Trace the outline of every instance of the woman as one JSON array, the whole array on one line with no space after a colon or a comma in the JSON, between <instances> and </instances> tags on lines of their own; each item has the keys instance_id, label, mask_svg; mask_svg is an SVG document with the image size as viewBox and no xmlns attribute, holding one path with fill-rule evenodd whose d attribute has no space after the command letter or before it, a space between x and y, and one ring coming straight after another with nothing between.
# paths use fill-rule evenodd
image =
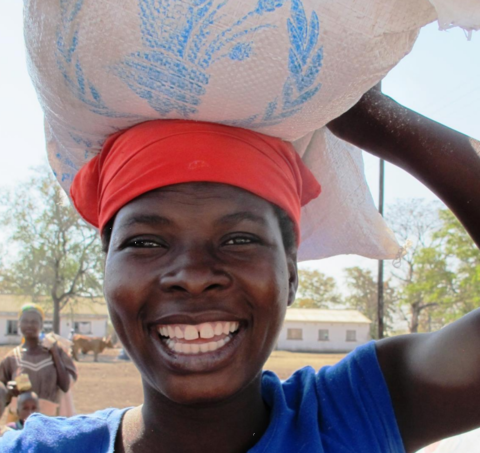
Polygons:
<instances>
[{"instance_id":1,"label":"woman","mask_svg":"<svg viewBox=\"0 0 480 453\"><path fill-rule=\"evenodd\" d=\"M143 376L144 404L138 408L99 411L95 415L56 420L32 415L21 433L7 433L0 442L1 451L64 452L334 452L395 453L412 452L439 439L480 426L478 399L480 395L480 310L436 333L395 337L361 347L337 365L315 373L311 368L300 370L284 383L262 368L276 342L287 306L293 302L297 285L296 263L300 206L318 195L320 187L289 145L281 140L236 128L184 121L153 121L114 135L105 143L101 154L82 169L74 181L72 197L79 212L101 231L106 253L105 294L113 323L123 345ZM453 209L478 244L480 212L480 158L475 150L479 144L401 107L373 90L348 113L329 125L332 131L344 138L390 160L419 177Z\"/></svg>"},{"instance_id":2,"label":"woman","mask_svg":"<svg viewBox=\"0 0 480 453\"><path fill-rule=\"evenodd\" d=\"M59 390L66 393L70 387L71 379L76 380L77 376L75 365L65 352L55 343L48 349L41 344L40 335L43 327L44 315L43 309L38 304L25 304L20 311L19 326L23 336L22 344L11 351L0 363L0 382L7 387L6 400L7 405L12 398L18 396L19 392L15 379L22 374L28 375L32 389L38 396L40 400L40 412L49 415L59 415L58 411L60 394Z\"/></svg>"}]
</instances>

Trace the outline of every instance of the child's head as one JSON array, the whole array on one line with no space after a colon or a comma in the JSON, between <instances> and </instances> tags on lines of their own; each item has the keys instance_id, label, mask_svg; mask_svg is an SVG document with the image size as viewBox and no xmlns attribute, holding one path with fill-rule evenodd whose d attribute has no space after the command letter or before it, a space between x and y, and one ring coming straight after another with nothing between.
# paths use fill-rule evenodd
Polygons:
<instances>
[{"instance_id":1,"label":"child's head","mask_svg":"<svg viewBox=\"0 0 480 453\"><path fill-rule=\"evenodd\" d=\"M29 391L19 395L17 403L17 413L19 420L24 421L28 418L31 414L39 411L39 400L37 394Z\"/></svg>"}]
</instances>

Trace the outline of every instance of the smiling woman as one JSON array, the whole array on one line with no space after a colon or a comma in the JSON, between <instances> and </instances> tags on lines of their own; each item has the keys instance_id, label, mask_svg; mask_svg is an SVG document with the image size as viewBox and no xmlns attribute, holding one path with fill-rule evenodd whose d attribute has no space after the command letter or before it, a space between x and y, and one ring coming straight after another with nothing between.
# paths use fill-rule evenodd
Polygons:
<instances>
[{"instance_id":1,"label":"smiling woman","mask_svg":"<svg viewBox=\"0 0 480 453\"><path fill-rule=\"evenodd\" d=\"M123 344L142 375L145 403L137 408L100 411L93 415L56 420L32 414L22 433L8 433L0 441L1 451L138 452L289 452L296 451L384 453L408 453L439 439L480 425L476 402L480 394L479 311L435 334L394 338L362 346L335 366L315 372L311 367L300 370L284 383L262 368L275 345L288 306L294 301L297 284L296 260L301 206L321 193L318 183L287 142L257 133L220 125L176 120L147 122L109 137L101 153L79 171L70 191L79 213L101 231L105 252L105 294L113 324ZM373 89L351 110L328 126L335 133L409 170L443 197L479 243L478 226L480 207L480 159L469 139L406 110ZM432 163L432 148L436 153L434 173L425 162ZM392 116L404 119L392 129Z\"/></svg>"},{"instance_id":2,"label":"smiling woman","mask_svg":"<svg viewBox=\"0 0 480 453\"><path fill-rule=\"evenodd\" d=\"M122 340L132 342L134 336L139 343L128 352L140 368L149 392L156 391L178 403L185 404L221 401L247 387L259 377L259 371L273 348L282 323L287 305L293 302L296 287L295 254L286 255L278 222L272 204L241 189L221 184L202 184L190 183L153 191L133 201L120 210L115 219L105 270L105 293L110 304L112 317ZM139 213L158 214L165 222L150 224L131 222Z\"/></svg>"}]
</instances>

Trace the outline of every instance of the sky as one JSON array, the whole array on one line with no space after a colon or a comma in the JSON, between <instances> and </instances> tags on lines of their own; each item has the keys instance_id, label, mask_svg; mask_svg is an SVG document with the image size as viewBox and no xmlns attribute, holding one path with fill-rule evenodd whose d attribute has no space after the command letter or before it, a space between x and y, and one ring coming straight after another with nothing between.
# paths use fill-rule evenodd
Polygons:
<instances>
[{"instance_id":1,"label":"sky","mask_svg":"<svg viewBox=\"0 0 480 453\"><path fill-rule=\"evenodd\" d=\"M439 32L436 22L424 28L412 52L394 68L383 82L383 91L407 107L472 137L480 140L480 32L474 33L470 42L462 30L456 29ZM31 167L46 163L42 113L26 69L22 24L22 0L0 0L0 148L0 186L12 186L28 177ZM386 209L398 199L419 198L435 200L435 196L419 182L401 170L387 164L385 198ZM376 261L354 256L341 256L320 261L305 263L307 267L318 269L341 280L343 268L358 265L376 269ZM365 171L374 199L378 200L378 159L366 155L365 162Z\"/></svg>"}]
</instances>

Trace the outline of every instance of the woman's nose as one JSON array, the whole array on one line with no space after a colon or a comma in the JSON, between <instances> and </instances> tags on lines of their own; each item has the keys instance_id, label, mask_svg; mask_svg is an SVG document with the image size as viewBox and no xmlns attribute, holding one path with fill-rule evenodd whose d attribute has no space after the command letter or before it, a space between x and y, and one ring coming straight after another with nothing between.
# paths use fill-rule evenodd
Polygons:
<instances>
[{"instance_id":1,"label":"woman's nose","mask_svg":"<svg viewBox=\"0 0 480 453\"><path fill-rule=\"evenodd\" d=\"M194 251L186 251L176 258L168 272L161 276L160 281L161 289L168 292L177 291L191 294L192 295L199 295L207 291L219 290L227 288L231 281L229 275L221 269L219 264L209 252L205 251Z\"/></svg>"}]
</instances>

